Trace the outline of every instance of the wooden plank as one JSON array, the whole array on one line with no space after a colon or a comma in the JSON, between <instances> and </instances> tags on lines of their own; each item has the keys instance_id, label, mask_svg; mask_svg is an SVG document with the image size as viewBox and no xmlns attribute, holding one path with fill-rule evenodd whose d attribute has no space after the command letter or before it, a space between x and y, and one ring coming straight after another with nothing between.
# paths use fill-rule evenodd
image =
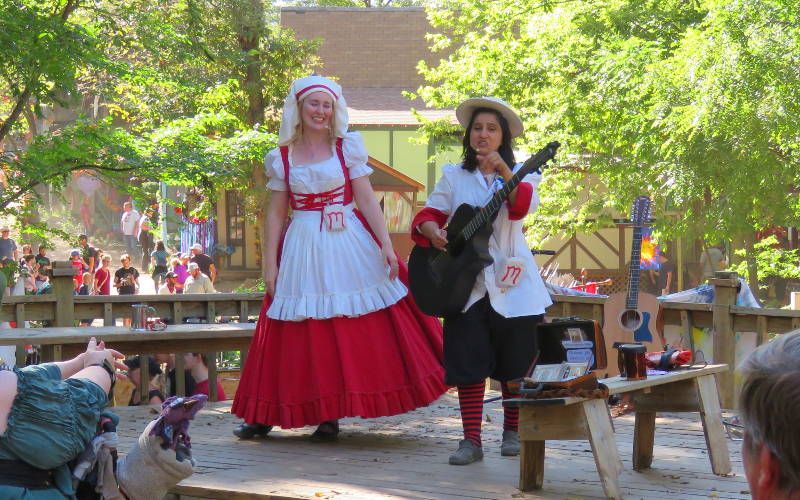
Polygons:
<instances>
[{"instance_id":1,"label":"wooden plank","mask_svg":"<svg viewBox=\"0 0 800 500\"><path fill-rule=\"evenodd\" d=\"M680 311L681 330L684 341L685 346L690 350L694 352L693 344L694 345L692 320L690 311Z\"/></svg>"},{"instance_id":2,"label":"wooden plank","mask_svg":"<svg viewBox=\"0 0 800 500\"><path fill-rule=\"evenodd\" d=\"M763 316L757 316L757 324L756 335L757 333L756 341L759 346L767 343L769 339L769 335L767 327L767 317Z\"/></svg>"},{"instance_id":3,"label":"wooden plank","mask_svg":"<svg viewBox=\"0 0 800 500\"><path fill-rule=\"evenodd\" d=\"M653 456L653 448L655 440L655 424L656 412L651 412L641 411L637 408L635 415L635 422L633 448L633 468L638 471L651 467Z\"/></svg>"},{"instance_id":4,"label":"wooden plank","mask_svg":"<svg viewBox=\"0 0 800 500\"><path fill-rule=\"evenodd\" d=\"M182 323L184 318L183 311L182 302L174 302L172 305L172 318L174 325L178 325Z\"/></svg>"},{"instance_id":5,"label":"wooden plank","mask_svg":"<svg viewBox=\"0 0 800 500\"><path fill-rule=\"evenodd\" d=\"M209 323L214 323L216 320L216 305L214 301L210 301L206 303L205 319Z\"/></svg>"},{"instance_id":6,"label":"wooden plank","mask_svg":"<svg viewBox=\"0 0 800 500\"><path fill-rule=\"evenodd\" d=\"M704 433L713 472L718 475L726 475L731 473L731 467L729 455L721 418L720 400L717 391L717 387L713 374L695 379L701 409L700 414L703 425Z\"/></svg>"},{"instance_id":7,"label":"wooden plank","mask_svg":"<svg viewBox=\"0 0 800 500\"><path fill-rule=\"evenodd\" d=\"M710 365L700 369L681 369L675 370L664 375L650 376L646 379L637 381L629 381L619 376L603 379L599 381L607 386L611 394L617 394L641 390L646 388L655 387L660 385L672 383L683 380L688 380L699 377L721 373L725 373L728 369L727 365Z\"/></svg>"},{"instance_id":8,"label":"wooden plank","mask_svg":"<svg viewBox=\"0 0 800 500\"><path fill-rule=\"evenodd\" d=\"M698 412L700 409L696 388L693 380L681 380L675 382L634 392L633 397L634 406L637 411L650 412L666 411L673 412Z\"/></svg>"},{"instance_id":9,"label":"wooden plank","mask_svg":"<svg viewBox=\"0 0 800 500\"><path fill-rule=\"evenodd\" d=\"M219 401L217 387L217 383L216 352L209 352L205 353L207 358L208 364L209 390L209 399L211 402L215 402Z\"/></svg>"},{"instance_id":10,"label":"wooden plank","mask_svg":"<svg viewBox=\"0 0 800 500\"><path fill-rule=\"evenodd\" d=\"M518 432L520 439L537 441L567 439L583 439L587 435L587 430L583 407L585 399L579 404L564 406L525 406L520 409Z\"/></svg>"},{"instance_id":11,"label":"wooden plank","mask_svg":"<svg viewBox=\"0 0 800 500\"><path fill-rule=\"evenodd\" d=\"M520 442L520 458L519 489L524 492L541 489L543 485L544 481L545 445L545 441L524 440Z\"/></svg>"},{"instance_id":12,"label":"wooden plank","mask_svg":"<svg viewBox=\"0 0 800 500\"><path fill-rule=\"evenodd\" d=\"M176 352L175 355L174 369L175 371L175 390L177 396L186 396L186 381L184 373L185 369L185 363L184 356L182 352Z\"/></svg>"},{"instance_id":13,"label":"wooden plank","mask_svg":"<svg viewBox=\"0 0 800 500\"><path fill-rule=\"evenodd\" d=\"M90 329L78 327L12 329L0 329L0 341L5 343L52 344L85 344L88 337L93 336L111 341L168 340L191 340L197 338L223 338L230 337L251 338L255 328L255 323L227 323L223 324L197 324L169 325L164 331L133 331L126 327L94 327Z\"/></svg>"},{"instance_id":14,"label":"wooden plank","mask_svg":"<svg viewBox=\"0 0 800 500\"><path fill-rule=\"evenodd\" d=\"M736 408L733 372L735 364L735 332L733 328L733 321L730 308L736 304L737 288L739 284L738 280L728 277L736 273L717 272L710 282L715 288L715 294L713 306L713 336L714 344L713 358L715 362L728 365L729 369L725 372L718 374L720 398L726 408Z\"/></svg>"},{"instance_id":15,"label":"wooden plank","mask_svg":"<svg viewBox=\"0 0 800 500\"><path fill-rule=\"evenodd\" d=\"M56 304L54 326L61 327L69 327L73 326L75 318L74 313L73 277L75 273L69 262L59 261L53 261L53 275L52 279L53 293Z\"/></svg>"},{"instance_id":16,"label":"wooden plank","mask_svg":"<svg viewBox=\"0 0 800 500\"><path fill-rule=\"evenodd\" d=\"M605 400L593 399L577 407L583 410L588 430L588 436L603 489L607 497L617 500L622 498L619 482L619 478L622 468L622 464L619 457L613 431L608 421Z\"/></svg>"},{"instance_id":17,"label":"wooden plank","mask_svg":"<svg viewBox=\"0 0 800 500\"><path fill-rule=\"evenodd\" d=\"M149 360L149 356L145 354L140 354L140 380L139 387L140 403L143 405L149 405L149 389L150 379Z\"/></svg>"},{"instance_id":18,"label":"wooden plank","mask_svg":"<svg viewBox=\"0 0 800 500\"><path fill-rule=\"evenodd\" d=\"M249 316L249 303L243 300L239 302L239 322L243 323L248 322Z\"/></svg>"},{"instance_id":19,"label":"wooden plank","mask_svg":"<svg viewBox=\"0 0 800 500\"><path fill-rule=\"evenodd\" d=\"M115 324L113 313L113 303L103 303L103 318L104 326L109 327L114 326Z\"/></svg>"},{"instance_id":20,"label":"wooden plank","mask_svg":"<svg viewBox=\"0 0 800 500\"><path fill-rule=\"evenodd\" d=\"M17 328L25 328L25 304L18 303L15 307L15 319Z\"/></svg>"}]
</instances>

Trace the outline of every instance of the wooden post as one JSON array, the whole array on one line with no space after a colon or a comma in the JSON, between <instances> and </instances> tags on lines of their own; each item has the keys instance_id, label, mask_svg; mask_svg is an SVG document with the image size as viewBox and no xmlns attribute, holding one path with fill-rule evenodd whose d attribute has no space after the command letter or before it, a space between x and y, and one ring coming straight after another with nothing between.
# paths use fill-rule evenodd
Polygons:
<instances>
[{"instance_id":1,"label":"wooden post","mask_svg":"<svg viewBox=\"0 0 800 500\"><path fill-rule=\"evenodd\" d=\"M52 272L52 283L54 295L56 298L55 317L54 326L59 327L74 327L74 277L79 271L73 267L69 261L54 261Z\"/></svg>"},{"instance_id":2,"label":"wooden post","mask_svg":"<svg viewBox=\"0 0 800 500\"><path fill-rule=\"evenodd\" d=\"M217 364L216 366L217 359L216 352L209 352L205 354L207 358L208 367L209 397L209 401L214 402L218 401L217 380Z\"/></svg>"},{"instance_id":3,"label":"wooden post","mask_svg":"<svg viewBox=\"0 0 800 500\"><path fill-rule=\"evenodd\" d=\"M175 375L175 394L178 396L186 396L186 381L184 371L185 371L184 354L182 353L175 353L175 361L174 365Z\"/></svg>"},{"instance_id":4,"label":"wooden post","mask_svg":"<svg viewBox=\"0 0 800 500\"><path fill-rule=\"evenodd\" d=\"M735 333L733 329L733 318L730 307L735 305L739 282L736 272L717 271L710 282L715 288L714 302L712 307L713 319L713 357L714 363L719 364L723 363L728 365L728 371L718 374L717 379L722 407L728 409L736 409L736 403L734 395L735 343Z\"/></svg>"}]
</instances>

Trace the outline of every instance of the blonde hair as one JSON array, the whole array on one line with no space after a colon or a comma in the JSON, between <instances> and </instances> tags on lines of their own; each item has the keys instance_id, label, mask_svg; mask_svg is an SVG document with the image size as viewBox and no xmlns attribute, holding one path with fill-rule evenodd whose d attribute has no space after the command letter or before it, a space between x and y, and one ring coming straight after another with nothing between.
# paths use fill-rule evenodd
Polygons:
<instances>
[{"instance_id":1,"label":"blonde hair","mask_svg":"<svg viewBox=\"0 0 800 500\"><path fill-rule=\"evenodd\" d=\"M109 255L103 255L101 259L101 262L106 262L106 261L110 262L112 259L113 258Z\"/></svg>"},{"instance_id":2,"label":"blonde hair","mask_svg":"<svg viewBox=\"0 0 800 500\"><path fill-rule=\"evenodd\" d=\"M302 116L302 108L304 101L312 94L309 94L300 99L298 103L298 112L300 116L294 132L289 142L294 143L298 141L302 138L303 123ZM335 142L337 138L335 134L336 128L336 115L335 110L337 103L336 99L333 99L332 111L330 116L328 125L329 135L329 140L332 145Z\"/></svg>"},{"instance_id":3,"label":"blonde hair","mask_svg":"<svg viewBox=\"0 0 800 500\"><path fill-rule=\"evenodd\" d=\"M126 260L130 261L131 259L130 255L126 253L120 256L120 261L121 263L125 261Z\"/></svg>"},{"instance_id":4,"label":"blonde hair","mask_svg":"<svg viewBox=\"0 0 800 500\"><path fill-rule=\"evenodd\" d=\"M86 284L90 284L91 282L92 277L92 273L88 272L87 272L82 275L83 280L83 283Z\"/></svg>"}]
</instances>

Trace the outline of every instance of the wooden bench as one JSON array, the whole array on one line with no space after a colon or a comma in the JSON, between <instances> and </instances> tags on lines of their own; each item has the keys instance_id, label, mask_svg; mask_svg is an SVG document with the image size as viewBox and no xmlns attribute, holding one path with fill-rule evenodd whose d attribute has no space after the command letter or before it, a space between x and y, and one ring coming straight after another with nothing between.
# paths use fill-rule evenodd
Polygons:
<instances>
[{"instance_id":1,"label":"wooden bench","mask_svg":"<svg viewBox=\"0 0 800 500\"><path fill-rule=\"evenodd\" d=\"M85 350L89 338L93 336L99 341L105 341L107 347L115 349L125 354L138 354L143 355L162 353L175 353L175 373L184 373L183 352L197 352L206 353L209 357L209 400L217 401L216 365L213 361L217 352L237 350L242 351L242 365L256 327L255 323L227 323L223 324L191 324L171 325L161 331L133 331L126 327L68 327L17 329L0 329L0 345L16 345L18 352L23 352L24 346L29 344L42 345L45 361L56 361L70 358ZM185 395L185 377L176 376L176 394ZM148 362L141 362L141 380L149 380ZM142 401L146 403L147 391L142 391Z\"/></svg>"},{"instance_id":2,"label":"wooden bench","mask_svg":"<svg viewBox=\"0 0 800 500\"><path fill-rule=\"evenodd\" d=\"M504 406L520 408L519 433L521 445L519 489L523 491L541 489L543 485L545 448L545 440L589 439L603 489L607 497L615 499L622 498L618 478L622 468L613 431L613 426L605 399L576 398L527 399L520 398L505 400ZM647 468L652 464L656 411L700 413L712 470L717 476L731 473L730 460L721 419L721 412L714 374L726 371L728 365L710 365L702 369L673 371L665 375L652 376L640 381L626 381L618 376L600 381L608 386L611 394L631 393L636 408L633 447L633 463L635 471Z\"/></svg>"}]
</instances>

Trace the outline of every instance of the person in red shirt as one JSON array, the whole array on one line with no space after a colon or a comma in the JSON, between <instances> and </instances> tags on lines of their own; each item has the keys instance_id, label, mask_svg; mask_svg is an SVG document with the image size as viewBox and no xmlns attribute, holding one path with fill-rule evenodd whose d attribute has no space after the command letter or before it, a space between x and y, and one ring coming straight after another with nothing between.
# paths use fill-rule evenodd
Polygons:
<instances>
[{"instance_id":1,"label":"person in red shirt","mask_svg":"<svg viewBox=\"0 0 800 500\"><path fill-rule=\"evenodd\" d=\"M110 290L111 276L109 267L111 260L111 256L108 255L103 256L101 261L102 267L98 268L94 275L95 289L97 295L110 295Z\"/></svg>"},{"instance_id":2,"label":"person in red shirt","mask_svg":"<svg viewBox=\"0 0 800 500\"><path fill-rule=\"evenodd\" d=\"M202 394L209 395L208 365L208 361L205 355L200 353L186 353L184 356L185 369L190 370L195 381L194 393L190 395ZM216 380L218 400L222 401L228 399L220 382Z\"/></svg>"}]
</instances>

